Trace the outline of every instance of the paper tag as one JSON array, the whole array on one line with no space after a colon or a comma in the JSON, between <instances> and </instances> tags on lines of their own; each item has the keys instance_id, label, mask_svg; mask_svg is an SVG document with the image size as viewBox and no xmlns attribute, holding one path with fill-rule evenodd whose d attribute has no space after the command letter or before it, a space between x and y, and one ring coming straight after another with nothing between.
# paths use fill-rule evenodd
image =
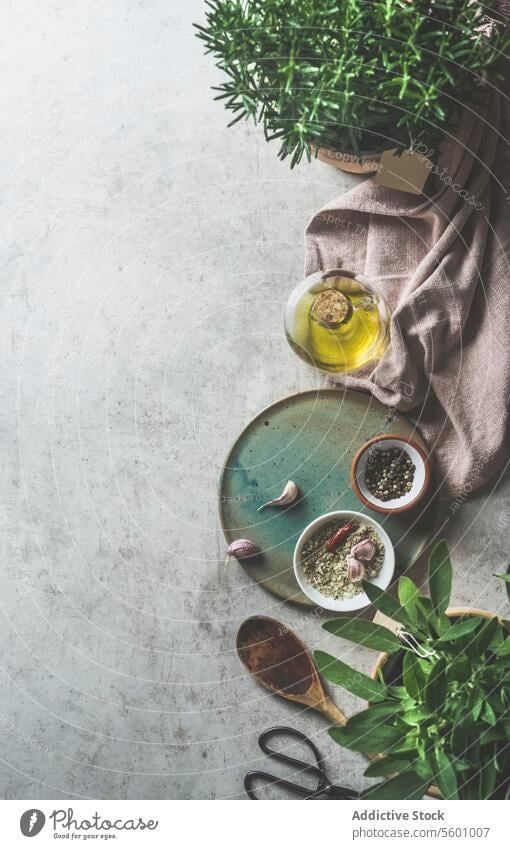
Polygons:
<instances>
[{"instance_id":1,"label":"paper tag","mask_svg":"<svg viewBox=\"0 0 510 849\"><path fill-rule=\"evenodd\" d=\"M400 624L379 611L377 611L373 619L373 622L386 628L396 634L398 630L401 627Z\"/></svg>"},{"instance_id":2,"label":"paper tag","mask_svg":"<svg viewBox=\"0 0 510 849\"><path fill-rule=\"evenodd\" d=\"M430 172L431 162L421 154L405 151L398 156L396 150L388 150L382 154L377 174L373 179L375 185L398 190L413 194L421 194L425 183Z\"/></svg>"}]
</instances>

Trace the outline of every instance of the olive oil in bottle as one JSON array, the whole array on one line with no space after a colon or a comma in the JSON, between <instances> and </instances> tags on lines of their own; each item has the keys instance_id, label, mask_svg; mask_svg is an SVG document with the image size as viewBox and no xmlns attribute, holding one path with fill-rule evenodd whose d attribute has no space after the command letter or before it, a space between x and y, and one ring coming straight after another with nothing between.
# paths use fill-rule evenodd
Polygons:
<instances>
[{"instance_id":1,"label":"olive oil in bottle","mask_svg":"<svg viewBox=\"0 0 510 849\"><path fill-rule=\"evenodd\" d=\"M387 347L389 339L389 312L384 300L374 287L344 271L313 275L298 286L290 296L285 313L285 328L288 341L297 354L321 370L348 373L382 357Z\"/></svg>"}]
</instances>

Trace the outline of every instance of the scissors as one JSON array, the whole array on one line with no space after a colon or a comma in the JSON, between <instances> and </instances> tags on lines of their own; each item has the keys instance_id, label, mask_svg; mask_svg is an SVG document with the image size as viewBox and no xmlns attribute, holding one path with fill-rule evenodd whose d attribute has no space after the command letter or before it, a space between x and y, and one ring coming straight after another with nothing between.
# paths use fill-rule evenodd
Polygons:
<instances>
[{"instance_id":1,"label":"scissors","mask_svg":"<svg viewBox=\"0 0 510 849\"><path fill-rule=\"evenodd\" d=\"M358 793L348 788L334 785L330 782L324 770L324 761L312 740L298 730L285 726L275 726L261 733L258 739L258 744L263 753L276 760L298 768L300 772L304 772L315 777L317 781L317 786L315 790L294 783L286 779L279 778L264 771L249 771L244 778L244 786L249 799L258 800L253 786L257 780L262 780L281 788L285 788L299 797L305 799L316 799L321 798L350 800L358 798ZM315 763L307 763L271 748L269 742L280 736L290 737L305 744L313 755Z\"/></svg>"}]
</instances>

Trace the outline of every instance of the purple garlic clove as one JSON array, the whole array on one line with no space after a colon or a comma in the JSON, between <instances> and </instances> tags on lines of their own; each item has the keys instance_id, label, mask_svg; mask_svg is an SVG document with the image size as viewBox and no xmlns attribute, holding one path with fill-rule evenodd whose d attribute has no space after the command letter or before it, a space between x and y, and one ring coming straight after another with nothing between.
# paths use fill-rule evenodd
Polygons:
<instances>
[{"instance_id":1,"label":"purple garlic clove","mask_svg":"<svg viewBox=\"0 0 510 849\"><path fill-rule=\"evenodd\" d=\"M282 493L279 497L272 500L264 504L257 509L260 511L270 506L279 507L290 505L297 499L299 492L297 485L289 479Z\"/></svg>"},{"instance_id":2,"label":"purple garlic clove","mask_svg":"<svg viewBox=\"0 0 510 849\"><path fill-rule=\"evenodd\" d=\"M372 560L376 553L376 545L372 540L367 538L355 544L351 550L351 556L356 559L367 562Z\"/></svg>"},{"instance_id":3,"label":"purple garlic clove","mask_svg":"<svg viewBox=\"0 0 510 849\"><path fill-rule=\"evenodd\" d=\"M349 555L346 560L347 564L347 577L349 581L354 582L359 582L364 579L366 572L364 564L351 555Z\"/></svg>"},{"instance_id":4,"label":"purple garlic clove","mask_svg":"<svg viewBox=\"0 0 510 849\"><path fill-rule=\"evenodd\" d=\"M231 557L234 557L239 560L251 557L258 554L258 549L249 539L239 539L234 541L228 546L226 562L228 562Z\"/></svg>"}]
</instances>

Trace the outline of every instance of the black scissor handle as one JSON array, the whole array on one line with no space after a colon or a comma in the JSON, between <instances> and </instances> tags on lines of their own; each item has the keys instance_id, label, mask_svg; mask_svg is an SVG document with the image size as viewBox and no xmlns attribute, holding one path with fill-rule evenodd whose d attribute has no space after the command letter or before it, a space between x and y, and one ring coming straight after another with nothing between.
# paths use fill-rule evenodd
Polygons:
<instances>
[{"instance_id":1,"label":"black scissor handle","mask_svg":"<svg viewBox=\"0 0 510 849\"><path fill-rule=\"evenodd\" d=\"M270 757L281 762L306 769L316 774L316 776L326 784L328 783L323 770L323 760L317 748L311 739L301 732L288 726L274 726L261 733L258 739L258 744L261 750ZM311 764L286 754L286 753L271 749L268 743L273 737L285 736L293 738L305 744L312 753L315 760L315 764Z\"/></svg>"},{"instance_id":2,"label":"black scissor handle","mask_svg":"<svg viewBox=\"0 0 510 849\"><path fill-rule=\"evenodd\" d=\"M319 786L315 791L310 788L306 788L288 780L279 778L267 772L255 770L245 774L244 779L244 787L249 798L253 800L259 800L255 793L254 785L257 780L265 781L270 787L271 785L286 789L303 799L311 799L323 794L323 789Z\"/></svg>"},{"instance_id":3,"label":"black scissor handle","mask_svg":"<svg viewBox=\"0 0 510 849\"><path fill-rule=\"evenodd\" d=\"M348 788L331 785L323 768L323 760L317 748L311 739L301 732L288 726L275 726L261 733L258 740L259 748L269 757L292 766L298 767L300 771L314 776L317 780L316 790L298 785L291 781L279 778L264 771L251 771L246 774L244 780L245 789L250 799L259 800L252 787L257 779L266 781L276 786L285 788L299 797L306 799L313 799L322 796L338 799L352 799L357 798L358 794ZM284 736L293 738L305 744L314 756L315 764L306 762L270 748L269 743L273 737Z\"/></svg>"}]
</instances>

